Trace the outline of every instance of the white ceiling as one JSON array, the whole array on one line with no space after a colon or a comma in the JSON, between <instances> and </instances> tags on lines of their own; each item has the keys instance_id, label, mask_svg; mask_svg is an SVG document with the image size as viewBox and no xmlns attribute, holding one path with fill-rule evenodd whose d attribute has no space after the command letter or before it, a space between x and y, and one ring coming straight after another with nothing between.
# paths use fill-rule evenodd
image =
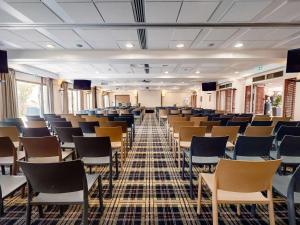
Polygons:
<instances>
[{"instance_id":1,"label":"white ceiling","mask_svg":"<svg viewBox=\"0 0 300 225\"><path fill-rule=\"evenodd\" d=\"M0 28L0 49L23 51L34 50L42 51L85 50L92 51L101 50L129 52L133 50L140 50L147 56L149 50L159 50L168 51L175 55L182 54L182 51L189 51L218 50L223 52L231 51L236 43L240 42L244 44L243 50L278 49L296 48L300 46L300 28L193 28L146 28L147 50L141 50L138 34L136 29L102 29L88 26L84 27L61 27L59 24L102 23L135 23L132 4L131 0L0 0L0 24L9 23L33 23L57 24L57 27L29 28L25 29L17 26L10 28ZM140 65L138 60L130 61L130 57L118 62L110 61L103 63L84 61L74 63L65 61L55 62L41 62L37 60L21 64L43 69L58 74L64 78L89 77L97 80L110 79L117 81L129 76L139 82L142 77L149 79L175 79L171 82L180 82L184 79L194 82L195 77L200 80L220 80L230 76L237 70L241 75L243 71L248 71L260 65L277 64L282 61L270 58L249 60L241 63L237 60L226 60L223 64L213 59L206 61L199 60L192 63L183 56L180 63L168 59L166 63L161 59L149 62L142 62L150 64L150 74L145 74L144 68ZM292 22L299 21L300 1L296 0L145 0L145 23L174 23L237 22ZM183 49L175 48L178 43L185 45ZM128 43L134 44L132 49L125 48ZM48 49L48 45L52 45L54 49ZM199 75L196 71L202 71Z\"/></svg>"}]
</instances>

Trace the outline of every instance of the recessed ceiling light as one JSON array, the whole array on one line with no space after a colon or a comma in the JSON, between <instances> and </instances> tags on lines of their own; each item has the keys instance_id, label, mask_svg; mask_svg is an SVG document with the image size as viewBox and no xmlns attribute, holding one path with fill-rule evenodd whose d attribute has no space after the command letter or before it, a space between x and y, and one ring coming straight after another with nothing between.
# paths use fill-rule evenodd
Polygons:
<instances>
[{"instance_id":1,"label":"recessed ceiling light","mask_svg":"<svg viewBox=\"0 0 300 225\"><path fill-rule=\"evenodd\" d=\"M236 48L240 48L244 46L244 44L240 42L237 43L233 46Z\"/></svg>"},{"instance_id":2,"label":"recessed ceiling light","mask_svg":"<svg viewBox=\"0 0 300 225\"><path fill-rule=\"evenodd\" d=\"M194 73L199 74L200 74L200 71L198 70Z\"/></svg>"},{"instance_id":3,"label":"recessed ceiling light","mask_svg":"<svg viewBox=\"0 0 300 225\"><path fill-rule=\"evenodd\" d=\"M178 43L176 46L176 48L183 48L184 46L184 44L182 43Z\"/></svg>"},{"instance_id":4,"label":"recessed ceiling light","mask_svg":"<svg viewBox=\"0 0 300 225\"><path fill-rule=\"evenodd\" d=\"M135 46L131 43L127 43L126 46L126 48L133 48Z\"/></svg>"},{"instance_id":5,"label":"recessed ceiling light","mask_svg":"<svg viewBox=\"0 0 300 225\"><path fill-rule=\"evenodd\" d=\"M164 71L165 75L166 74L170 73L168 71Z\"/></svg>"},{"instance_id":6,"label":"recessed ceiling light","mask_svg":"<svg viewBox=\"0 0 300 225\"><path fill-rule=\"evenodd\" d=\"M47 44L46 47L49 48L54 48L54 45L51 44Z\"/></svg>"}]
</instances>

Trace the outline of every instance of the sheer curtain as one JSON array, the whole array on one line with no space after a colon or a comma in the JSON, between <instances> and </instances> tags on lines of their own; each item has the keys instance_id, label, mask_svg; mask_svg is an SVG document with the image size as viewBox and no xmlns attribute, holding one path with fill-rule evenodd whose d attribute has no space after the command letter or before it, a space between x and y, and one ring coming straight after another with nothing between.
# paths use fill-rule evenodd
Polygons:
<instances>
[{"instance_id":1,"label":"sheer curtain","mask_svg":"<svg viewBox=\"0 0 300 225\"><path fill-rule=\"evenodd\" d=\"M0 119L2 120L6 118L13 118L17 117L17 99L16 86L15 71L11 69L9 69L9 73L0 73L0 81L1 79L0 87L1 93L0 102L1 106L0 115Z\"/></svg>"},{"instance_id":2,"label":"sheer curtain","mask_svg":"<svg viewBox=\"0 0 300 225\"><path fill-rule=\"evenodd\" d=\"M68 114L69 113L68 104L68 83L66 82L62 82L61 87L63 91L63 112L64 114Z\"/></svg>"},{"instance_id":3,"label":"sheer curtain","mask_svg":"<svg viewBox=\"0 0 300 225\"><path fill-rule=\"evenodd\" d=\"M45 83L47 87L47 96L49 107L49 113L54 113L54 98L53 83L53 79L51 78L43 78L45 79Z\"/></svg>"}]
</instances>

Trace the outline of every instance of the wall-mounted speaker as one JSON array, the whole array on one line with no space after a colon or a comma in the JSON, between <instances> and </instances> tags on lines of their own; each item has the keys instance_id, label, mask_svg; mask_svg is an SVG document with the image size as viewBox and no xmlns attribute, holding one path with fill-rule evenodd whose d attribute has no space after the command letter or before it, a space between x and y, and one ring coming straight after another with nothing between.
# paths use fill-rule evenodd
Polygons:
<instances>
[{"instance_id":1,"label":"wall-mounted speaker","mask_svg":"<svg viewBox=\"0 0 300 225\"><path fill-rule=\"evenodd\" d=\"M6 51L0 50L0 73L8 73L8 66L7 53Z\"/></svg>"}]
</instances>

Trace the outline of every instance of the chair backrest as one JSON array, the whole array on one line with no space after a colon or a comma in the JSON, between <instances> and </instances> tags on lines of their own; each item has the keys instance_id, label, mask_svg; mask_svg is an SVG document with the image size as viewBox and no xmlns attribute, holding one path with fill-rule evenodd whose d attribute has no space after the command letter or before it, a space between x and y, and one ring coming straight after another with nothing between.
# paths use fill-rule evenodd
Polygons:
<instances>
[{"instance_id":1,"label":"chair backrest","mask_svg":"<svg viewBox=\"0 0 300 225\"><path fill-rule=\"evenodd\" d=\"M179 133L180 128L183 127L189 127L194 126L194 122L190 121L177 121L179 122L174 122L173 127L173 132L175 133Z\"/></svg>"},{"instance_id":2,"label":"chair backrest","mask_svg":"<svg viewBox=\"0 0 300 225\"><path fill-rule=\"evenodd\" d=\"M184 127L180 127L179 132L179 140L182 141L192 141L193 136L200 137L206 136L205 135L206 131L206 127L198 126L199 127L190 126L186 126Z\"/></svg>"},{"instance_id":3,"label":"chair backrest","mask_svg":"<svg viewBox=\"0 0 300 225\"><path fill-rule=\"evenodd\" d=\"M67 121L66 118L54 117L48 117L50 118L45 118L47 121L51 123L52 122L66 122Z\"/></svg>"},{"instance_id":4,"label":"chair backrest","mask_svg":"<svg viewBox=\"0 0 300 225\"><path fill-rule=\"evenodd\" d=\"M249 117L234 117L229 121L232 122L251 122L251 118Z\"/></svg>"},{"instance_id":5,"label":"chair backrest","mask_svg":"<svg viewBox=\"0 0 300 225\"><path fill-rule=\"evenodd\" d=\"M41 116L26 116L27 121L45 121L45 119L40 117Z\"/></svg>"},{"instance_id":6,"label":"chair backrest","mask_svg":"<svg viewBox=\"0 0 300 225\"><path fill-rule=\"evenodd\" d=\"M58 141L56 137L52 136L47 136L49 137L23 137L22 136L21 141L23 144L25 151L26 160L28 161L35 162L47 162L60 161L62 160L61 149Z\"/></svg>"},{"instance_id":7,"label":"chair backrest","mask_svg":"<svg viewBox=\"0 0 300 225\"><path fill-rule=\"evenodd\" d=\"M278 121L276 124L275 128L274 129L274 133L277 133L281 127L282 126L295 127L297 126L299 122L297 121Z\"/></svg>"},{"instance_id":8,"label":"chair backrest","mask_svg":"<svg viewBox=\"0 0 300 225\"><path fill-rule=\"evenodd\" d=\"M82 132L81 128L65 127L57 127L56 130L58 136L60 141L64 143L72 143L73 141L73 136L83 136L83 132Z\"/></svg>"},{"instance_id":9,"label":"chair backrest","mask_svg":"<svg viewBox=\"0 0 300 225\"><path fill-rule=\"evenodd\" d=\"M180 114L180 110L175 109L171 109L170 112L171 115L176 115Z\"/></svg>"},{"instance_id":10,"label":"chair backrest","mask_svg":"<svg viewBox=\"0 0 300 225\"><path fill-rule=\"evenodd\" d=\"M274 116L276 117L272 117L271 119L273 123L271 124L275 127L277 123L277 122L282 121L290 121L291 119L291 117L284 117Z\"/></svg>"},{"instance_id":11,"label":"chair backrest","mask_svg":"<svg viewBox=\"0 0 300 225\"><path fill-rule=\"evenodd\" d=\"M239 136L236 143L234 150L234 158L235 160L237 156L264 157L269 157L270 155L270 151L271 151L274 138L274 136L262 137L255 137Z\"/></svg>"},{"instance_id":12,"label":"chair backrest","mask_svg":"<svg viewBox=\"0 0 300 225\"><path fill-rule=\"evenodd\" d=\"M242 122L228 121L226 126L237 126L241 127L239 129L239 133L242 134L244 133L248 125L248 122Z\"/></svg>"},{"instance_id":13,"label":"chair backrest","mask_svg":"<svg viewBox=\"0 0 300 225\"><path fill-rule=\"evenodd\" d=\"M116 117L115 116L114 121L125 121L127 125L127 127L130 127L131 128L134 123L134 117L132 116L118 116L120 117Z\"/></svg>"},{"instance_id":14,"label":"chair backrest","mask_svg":"<svg viewBox=\"0 0 300 225\"><path fill-rule=\"evenodd\" d=\"M110 137L110 141L113 142L121 142L123 141L122 134L122 127L96 127L96 136L99 137Z\"/></svg>"},{"instance_id":15,"label":"chair backrest","mask_svg":"<svg viewBox=\"0 0 300 225\"><path fill-rule=\"evenodd\" d=\"M86 121L87 122L93 122L97 121L98 117L97 119L96 115L88 115L86 116L82 116L82 119L83 117Z\"/></svg>"},{"instance_id":16,"label":"chair backrest","mask_svg":"<svg viewBox=\"0 0 300 225\"><path fill-rule=\"evenodd\" d=\"M193 156L212 157L218 156L219 157L224 157L225 153L226 146L228 138L229 137L198 137L194 136L192 139L190 150L190 154Z\"/></svg>"},{"instance_id":17,"label":"chair backrest","mask_svg":"<svg viewBox=\"0 0 300 225\"><path fill-rule=\"evenodd\" d=\"M253 121L251 122L251 126L272 126L273 122L269 120L270 121L266 121L260 120L262 121Z\"/></svg>"},{"instance_id":18,"label":"chair backrest","mask_svg":"<svg viewBox=\"0 0 300 225\"><path fill-rule=\"evenodd\" d=\"M271 121L271 117L268 115L255 115L253 119L253 121Z\"/></svg>"},{"instance_id":19,"label":"chair backrest","mask_svg":"<svg viewBox=\"0 0 300 225\"><path fill-rule=\"evenodd\" d=\"M191 115L192 114L192 110L190 109L182 109L181 112L183 115Z\"/></svg>"},{"instance_id":20,"label":"chair backrest","mask_svg":"<svg viewBox=\"0 0 300 225\"><path fill-rule=\"evenodd\" d=\"M0 127L0 137L8 137L10 138L12 142L16 142L20 140L19 139L20 134L18 129L16 129L18 128L14 126L11 126L7 127Z\"/></svg>"},{"instance_id":21,"label":"chair backrest","mask_svg":"<svg viewBox=\"0 0 300 225\"><path fill-rule=\"evenodd\" d=\"M200 122L203 121L208 121L208 117L207 116L203 117L198 117L192 116L191 118L190 116L190 121L193 122L194 122L195 126L200 126Z\"/></svg>"},{"instance_id":22,"label":"chair backrest","mask_svg":"<svg viewBox=\"0 0 300 225\"><path fill-rule=\"evenodd\" d=\"M103 123L105 123L109 121L108 117L102 116L104 117L97 117L96 121L98 121L99 125L102 126L103 126Z\"/></svg>"},{"instance_id":23,"label":"chair backrest","mask_svg":"<svg viewBox=\"0 0 300 225\"><path fill-rule=\"evenodd\" d=\"M46 122L43 120L39 121L26 121L25 123L27 128L36 128L47 127Z\"/></svg>"},{"instance_id":24,"label":"chair backrest","mask_svg":"<svg viewBox=\"0 0 300 225\"><path fill-rule=\"evenodd\" d=\"M219 126L221 125L221 121L201 121L200 124L200 126L206 126L207 129L206 130L207 133L211 133L213 126Z\"/></svg>"},{"instance_id":25,"label":"chair backrest","mask_svg":"<svg viewBox=\"0 0 300 225\"><path fill-rule=\"evenodd\" d=\"M14 145L9 137L0 137L0 158L3 157L10 157L15 156L16 158L16 150L14 146Z\"/></svg>"},{"instance_id":26,"label":"chair backrest","mask_svg":"<svg viewBox=\"0 0 300 225\"><path fill-rule=\"evenodd\" d=\"M174 122L183 121L187 121L187 117L177 116L179 115L172 116L168 115L168 121L169 127L172 127Z\"/></svg>"},{"instance_id":27,"label":"chair backrest","mask_svg":"<svg viewBox=\"0 0 300 225\"><path fill-rule=\"evenodd\" d=\"M109 156L111 159L112 155L110 138L108 137L86 137L74 136L74 141L76 150L80 158L87 157L105 157Z\"/></svg>"},{"instance_id":28,"label":"chair backrest","mask_svg":"<svg viewBox=\"0 0 300 225\"><path fill-rule=\"evenodd\" d=\"M228 141L232 143L235 143L236 141L239 130L239 126L215 126L212 128L211 135L213 137L217 137L228 136Z\"/></svg>"},{"instance_id":29,"label":"chair backrest","mask_svg":"<svg viewBox=\"0 0 300 225\"><path fill-rule=\"evenodd\" d=\"M82 130L83 133L95 133L95 127L98 127L99 126L99 122L97 121L93 121L95 122L79 122L79 126Z\"/></svg>"},{"instance_id":30,"label":"chair backrest","mask_svg":"<svg viewBox=\"0 0 300 225\"><path fill-rule=\"evenodd\" d=\"M231 117L213 117L212 116L211 121L220 121L220 125L222 126L226 126L227 122L231 120L233 118Z\"/></svg>"},{"instance_id":31,"label":"chair backrest","mask_svg":"<svg viewBox=\"0 0 300 225\"><path fill-rule=\"evenodd\" d=\"M245 136L260 137L267 137L272 135L274 127L272 126L248 126L245 131L244 134Z\"/></svg>"},{"instance_id":32,"label":"chair backrest","mask_svg":"<svg viewBox=\"0 0 300 225\"><path fill-rule=\"evenodd\" d=\"M282 160L255 161L249 161L231 160L221 159L218 164L216 168L215 175L216 189L221 190L235 192L249 193L250 192L259 192L272 189L272 178L279 166Z\"/></svg>"},{"instance_id":33,"label":"chair backrest","mask_svg":"<svg viewBox=\"0 0 300 225\"><path fill-rule=\"evenodd\" d=\"M160 118L162 116L167 116L168 114L168 110L164 109L159 109L159 114Z\"/></svg>"},{"instance_id":34,"label":"chair backrest","mask_svg":"<svg viewBox=\"0 0 300 225\"><path fill-rule=\"evenodd\" d=\"M68 120L72 123L72 127L79 127L79 123L82 122L86 122L86 119L79 117L75 117L75 116L69 119L66 120Z\"/></svg>"},{"instance_id":35,"label":"chair backrest","mask_svg":"<svg viewBox=\"0 0 300 225\"><path fill-rule=\"evenodd\" d=\"M19 132L21 132L21 128L24 127L24 124L22 119L20 118L6 118L5 120L0 122L0 126L16 126L18 128Z\"/></svg>"},{"instance_id":36,"label":"chair backrest","mask_svg":"<svg viewBox=\"0 0 300 225\"><path fill-rule=\"evenodd\" d=\"M56 133L56 128L61 127L72 127L72 123L68 121L62 122L61 121L57 122L56 121L52 121L51 123L50 121L50 124L54 132L55 131Z\"/></svg>"},{"instance_id":37,"label":"chair backrest","mask_svg":"<svg viewBox=\"0 0 300 225\"><path fill-rule=\"evenodd\" d=\"M75 192L77 191L84 190L87 194L87 182L83 162L80 160L73 160L75 161L70 161L51 163L41 163L19 162L23 172L34 193L52 193L50 194L59 193Z\"/></svg>"},{"instance_id":38,"label":"chair backrest","mask_svg":"<svg viewBox=\"0 0 300 225\"><path fill-rule=\"evenodd\" d=\"M279 156L300 156L300 136L294 136L286 135L283 139L281 145L280 143L278 154L279 152Z\"/></svg>"},{"instance_id":39,"label":"chair backrest","mask_svg":"<svg viewBox=\"0 0 300 225\"><path fill-rule=\"evenodd\" d=\"M43 127L39 128L24 128L22 129L23 137L42 137L51 136L49 129L46 127Z\"/></svg>"},{"instance_id":40,"label":"chair backrest","mask_svg":"<svg viewBox=\"0 0 300 225\"><path fill-rule=\"evenodd\" d=\"M125 133L127 133L127 126L128 128L127 123L126 121L110 121L106 123L103 123L103 127L120 127L122 128L122 132Z\"/></svg>"},{"instance_id":41,"label":"chair backrest","mask_svg":"<svg viewBox=\"0 0 300 225\"><path fill-rule=\"evenodd\" d=\"M295 127L285 126L281 126L277 133L276 138L277 141L279 141L283 140L284 136L288 135L295 136L300 136L300 127Z\"/></svg>"}]
</instances>

